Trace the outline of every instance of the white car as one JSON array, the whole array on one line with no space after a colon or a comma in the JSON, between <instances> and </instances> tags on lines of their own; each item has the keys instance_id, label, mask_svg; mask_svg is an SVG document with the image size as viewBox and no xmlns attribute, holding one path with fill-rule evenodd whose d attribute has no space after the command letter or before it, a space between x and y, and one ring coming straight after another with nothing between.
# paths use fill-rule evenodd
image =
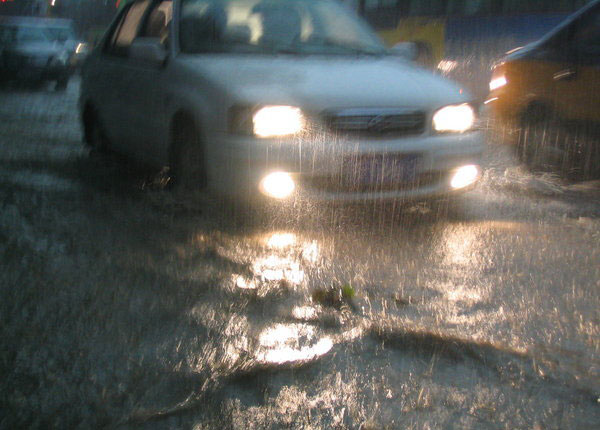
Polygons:
<instances>
[{"instance_id":1,"label":"white car","mask_svg":"<svg viewBox=\"0 0 600 430\"><path fill-rule=\"evenodd\" d=\"M482 134L476 129L478 107L467 93L448 81L416 66L387 50L366 24L336 0L136 0L123 9L83 67L80 104L86 142L98 149L109 149L126 154L141 162L170 167L173 179L183 185L241 197L265 196L271 199L307 198L316 201L365 201L387 199L425 199L467 189L481 177Z\"/></svg>"}]
</instances>

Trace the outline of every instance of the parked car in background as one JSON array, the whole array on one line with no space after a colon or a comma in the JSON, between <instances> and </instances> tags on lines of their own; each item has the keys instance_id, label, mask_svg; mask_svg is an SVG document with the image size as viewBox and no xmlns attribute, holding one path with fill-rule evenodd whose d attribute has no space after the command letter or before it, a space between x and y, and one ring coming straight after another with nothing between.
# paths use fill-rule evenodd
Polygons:
<instances>
[{"instance_id":1,"label":"parked car in background","mask_svg":"<svg viewBox=\"0 0 600 430\"><path fill-rule=\"evenodd\" d=\"M69 63L71 66L76 68L80 66L88 53L88 45L85 41L78 37L73 25L73 21L68 19L52 18L40 19L40 24L44 30L49 39L63 47L69 54Z\"/></svg>"},{"instance_id":2,"label":"parked car in background","mask_svg":"<svg viewBox=\"0 0 600 430\"><path fill-rule=\"evenodd\" d=\"M42 18L24 17L0 17L0 79L24 81L37 83L45 81L56 81L56 88L63 91L66 87L73 68L71 62L72 53L64 43L60 43L51 39L50 32L46 26L46 20Z\"/></svg>"},{"instance_id":3,"label":"parked car in background","mask_svg":"<svg viewBox=\"0 0 600 430\"><path fill-rule=\"evenodd\" d=\"M312 201L370 201L386 199L423 199L447 195L468 189L479 179L483 137L476 127L478 107L467 93L447 80L391 54L365 23L336 0L137 0L124 8L83 67L80 103L86 142L98 149L112 149L153 165L170 167L173 178L183 185L251 199L259 195L282 200L304 197Z\"/></svg>"},{"instance_id":4,"label":"parked car in background","mask_svg":"<svg viewBox=\"0 0 600 430\"><path fill-rule=\"evenodd\" d=\"M567 176L588 177L597 175L600 165L600 1L594 1L576 13L539 41L512 51L494 67L490 88L488 103L497 120L511 131L510 136L520 159L531 168L557 171Z\"/></svg>"}]
</instances>

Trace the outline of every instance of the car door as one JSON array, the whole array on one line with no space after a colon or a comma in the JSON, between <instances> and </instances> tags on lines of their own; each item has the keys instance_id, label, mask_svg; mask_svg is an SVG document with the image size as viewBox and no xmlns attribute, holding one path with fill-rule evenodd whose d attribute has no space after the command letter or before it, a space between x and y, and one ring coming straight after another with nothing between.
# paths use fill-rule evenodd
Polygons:
<instances>
[{"instance_id":1,"label":"car door","mask_svg":"<svg viewBox=\"0 0 600 430\"><path fill-rule=\"evenodd\" d=\"M109 37L103 50L99 66L101 70L101 84L95 91L101 100L101 111L102 121L112 145L119 151L136 155L138 143L135 138L136 134L133 129L134 121L131 117L133 99L129 93L131 85L135 78L130 72L129 48L137 34L142 20L151 4L151 0L137 0L128 6L119 23L114 27L113 32Z\"/></svg>"},{"instance_id":2,"label":"car door","mask_svg":"<svg viewBox=\"0 0 600 430\"><path fill-rule=\"evenodd\" d=\"M565 31L565 42L559 45L557 50L559 59L554 65L552 72L552 78L554 86L552 94L555 107L564 118L579 121L600 121L600 7L595 7L572 23Z\"/></svg>"},{"instance_id":3,"label":"car door","mask_svg":"<svg viewBox=\"0 0 600 430\"><path fill-rule=\"evenodd\" d=\"M9 46L12 38L11 29L7 26L0 25L0 79L2 79L6 73L6 69L7 65L5 63L5 51Z\"/></svg>"},{"instance_id":4,"label":"car door","mask_svg":"<svg viewBox=\"0 0 600 430\"><path fill-rule=\"evenodd\" d=\"M127 64L128 85L127 94L127 115L130 121L132 137L136 142L136 149L138 157L148 162L155 164L167 162L169 120L166 112L169 99L167 91L169 80L169 69L168 58L163 62L137 60L131 57ZM171 24L173 7L172 0L154 0L141 26L138 34L139 40L157 44L163 48L166 56L169 52L172 40L171 31Z\"/></svg>"},{"instance_id":5,"label":"car door","mask_svg":"<svg viewBox=\"0 0 600 430\"><path fill-rule=\"evenodd\" d=\"M14 53L16 49L18 27L11 25L8 25L0 27L0 77L11 79L17 77L19 66L18 61L14 58Z\"/></svg>"}]
</instances>

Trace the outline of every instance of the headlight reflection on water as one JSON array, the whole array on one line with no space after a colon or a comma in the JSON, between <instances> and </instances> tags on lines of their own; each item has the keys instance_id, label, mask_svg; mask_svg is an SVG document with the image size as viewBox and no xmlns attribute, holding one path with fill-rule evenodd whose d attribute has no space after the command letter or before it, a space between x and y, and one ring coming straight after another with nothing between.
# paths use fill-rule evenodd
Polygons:
<instances>
[{"instance_id":1,"label":"headlight reflection on water","mask_svg":"<svg viewBox=\"0 0 600 430\"><path fill-rule=\"evenodd\" d=\"M284 199L290 196L294 191L296 187L295 183L290 174L283 172L273 172L263 178L260 183L259 188L262 193L270 197L277 199Z\"/></svg>"},{"instance_id":2,"label":"headlight reflection on water","mask_svg":"<svg viewBox=\"0 0 600 430\"><path fill-rule=\"evenodd\" d=\"M300 264L287 257L280 257L276 255L271 255L266 257L255 260L252 269L255 274L264 280L269 281L278 281L285 280L295 285L302 283L304 279L304 271L300 268Z\"/></svg>"},{"instance_id":3,"label":"headlight reflection on water","mask_svg":"<svg viewBox=\"0 0 600 430\"><path fill-rule=\"evenodd\" d=\"M259 337L259 350L257 353L257 358L260 362L281 364L285 363L311 360L319 357L327 353L333 346L333 340L329 337L318 338L315 328L306 324L276 324L262 331Z\"/></svg>"},{"instance_id":4,"label":"headlight reflection on water","mask_svg":"<svg viewBox=\"0 0 600 430\"><path fill-rule=\"evenodd\" d=\"M255 289L258 287L256 281L253 279L248 279L240 275L233 275L233 281L236 286L237 287L241 289Z\"/></svg>"},{"instance_id":5,"label":"headlight reflection on water","mask_svg":"<svg viewBox=\"0 0 600 430\"><path fill-rule=\"evenodd\" d=\"M256 258L252 264L252 271L257 278L266 281L287 281L293 285L300 285L304 280L305 274L301 264L304 261L313 264L317 262L320 254L319 247L315 241L298 244L298 238L295 234L287 232L277 232L268 235L261 240L269 248L273 250L270 254ZM243 288L244 286L237 285Z\"/></svg>"},{"instance_id":6,"label":"headlight reflection on water","mask_svg":"<svg viewBox=\"0 0 600 430\"><path fill-rule=\"evenodd\" d=\"M449 301L456 302L465 302L476 303L482 301L483 297L482 296L481 291L469 287L465 285L458 285L448 289L446 293L446 296Z\"/></svg>"},{"instance_id":7,"label":"headlight reflection on water","mask_svg":"<svg viewBox=\"0 0 600 430\"><path fill-rule=\"evenodd\" d=\"M279 249L288 247L292 246L296 244L296 235L292 233L274 233L267 236L265 241L268 247L273 248Z\"/></svg>"},{"instance_id":8,"label":"headlight reflection on water","mask_svg":"<svg viewBox=\"0 0 600 430\"><path fill-rule=\"evenodd\" d=\"M474 165L467 165L461 167L457 169L452 178L450 184L452 188L457 189L464 188L475 183L480 177L481 173L480 169Z\"/></svg>"},{"instance_id":9,"label":"headlight reflection on water","mask_svg":"<svg viewBox=\"0 0 600 430\"><path fill-rule=\"evenodd\" d=\"M477 233L472 230L465 228L448 228L444 235L441 251L443 252L444 262L449 268L460 266L461 268L468 267L478 269L477 264L479 262L483 244L479 239Z\"/></svg>"},{"instance_id":10,"label":"headlight reflection on water","mask_svg":"<svg viewBox=\"0 0 600 430\"><path fill-rule=\"evenodd\" d=\"M232 275L232 282L235 287L242 289L251 290L269 288L269 282L285 281L293 287L302 284L305 279L305 272L303 268L303 263L316 264L320 257L320 248L317 241L308 241L300 243L298 237L292 232L275 232L258 238L259 242L268 248L268 253L253 257L250 263L252 276L237 274Z\"/></svg>"},{"instance_id":11,"label":"headlight reflection on water","mask_svg":"<svg viewBox=\"0 0 600 430\"><path fill-rule=\"evenodd\" d=\"M465 270L469 270L475 273L482 272L485 268L485 261L482 256L484 250L480 248L484 242L480 240L477 233L467 229L457 228L459 229L450 229L446 232L442 248L444 263L456 277L454 282L440 286L440 291L443 293L447 300L455 304L459 302L472 304L482 301L487 294L478 285L466 285L462 278Z\"/></svg>"},{"instance_id":12,"label":"headlight reflection on water","mask_svg":"<svg viewBox=\"0 0 600 430\"><path fill-rule=\"evenodd\" d=\"M317 311L314 307L310 306L295 306L292 311L292 316L299 320L304 320L304 321L317 319L318 315Z\"/></svg>"},{"instance_id":13,"label":"headlight reflection on water","mask_svg":"<svg viewBox=\"0 0 600 430\"><path fill-rule=\"evenodd\" d=\"M300 284L304 279L304 273L295 257L295 253L290 249L297 243L297 238L295 234L287 232L277 232L267 236L264 241L269 248L279 251L270 255L256 259L253 265L253 272L260 277L268 281L275 281L286 280L295 285Z\"/></svg>"},{"instance_id":14,"label":"headlight reflection on water","mask_svg":"<svg viewBox=\"0 0 600 430\"><path fill-rule=\"evenodd\" d=\"M264 246L266 252L253 258L250 265L252 276L238 274L233 276L232 281L237 288L249 290L254 289L260 290L259 295L269 290L275 285L282 285L279 281L286 281L285 286L294 288L304 282L305 278L303 264L314 264L320 259L320 247L318 242L313 240L303 241L301 237L291 232L279 231L257 237L258 242ZM278 364L309 361L317 358L327 353L334 345L333 339L329 336L323 336L317 328L308 322L318 320L319 312L318 307L297 305L292 307L291 316L297 321L293 323L276 323L261 331L257 340L257 348L253 355L258 362L265 363Z\"/></svg>"}]
</instances>

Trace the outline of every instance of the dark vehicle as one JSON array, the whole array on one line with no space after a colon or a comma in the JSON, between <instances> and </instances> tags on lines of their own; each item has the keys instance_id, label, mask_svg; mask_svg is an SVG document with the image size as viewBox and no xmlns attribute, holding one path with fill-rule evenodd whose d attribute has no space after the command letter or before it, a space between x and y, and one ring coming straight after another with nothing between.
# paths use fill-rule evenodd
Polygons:
<instances>
[{"instance_id":1,"label":"dark vehicle","mask_svg":"<svg viewBox=\"0 0 600 430\"><path fill-rule=\"evenodd\" d=\"M538 41L512 51L495 66L490 84L490 95L487 102L500 123L508 126L519 158L530 168L557 171L567 176L584 177L595 176L600 168L598 160L600 132L600 1L594 1L570 17L562 24Z\"/></svg>"},{"instance_id":2,"label":"dark vehicle","mask_svg":"<svg viewBox=\"0 0 600 430\"><path fill-rule=\"evenodd\" d=\"M56 90L65 90L73 68L70 62L71 53L65 44L52 40L45 19L41 18L19 17L0 17L0 80L15 80L36 83L47 81L56 81Z\"/></svg>"},{"instance_id":3,"label":"dark vehicle","mask_svg":"<svg viewBox=\"0 0 600 430\"><path fill-rule=\"evenodd\" d=\"M39 22L45 33L50 40L62 46L69 54L69 63L72 67L76 67L80 66L88 52L88 46L83 40L78 37L73 25L72 20L55 18L48 18L44 19L40 19Z\"/></svg>"}]
</instances>

